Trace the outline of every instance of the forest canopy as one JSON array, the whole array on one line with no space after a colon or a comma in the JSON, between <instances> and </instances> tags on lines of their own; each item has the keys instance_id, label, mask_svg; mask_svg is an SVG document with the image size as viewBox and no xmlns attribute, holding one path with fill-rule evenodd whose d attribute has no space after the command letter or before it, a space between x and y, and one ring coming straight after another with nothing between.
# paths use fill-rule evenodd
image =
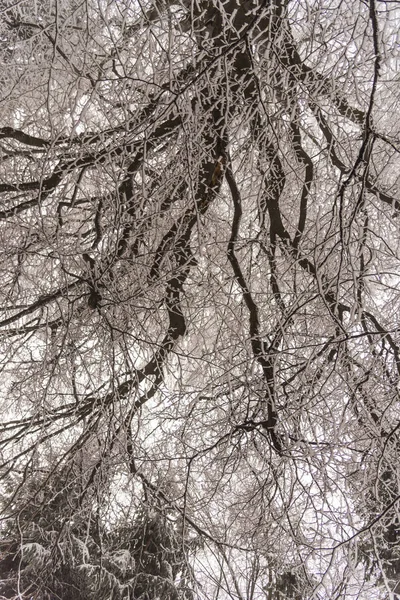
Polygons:
<instances>
[{"instance_id":1,"label":"forest canopy","mask_svg":"<svg viewBox=\"0 0 400 600\"><path fill-rule=\"evenodd\" d=\"M0 27L0 348L2 421L0 425L0 598L27 600L236 600L386 599L400 597L400 405L400 181L399 4L373 0L3 0Z\"/></svg>"}]
</instances>

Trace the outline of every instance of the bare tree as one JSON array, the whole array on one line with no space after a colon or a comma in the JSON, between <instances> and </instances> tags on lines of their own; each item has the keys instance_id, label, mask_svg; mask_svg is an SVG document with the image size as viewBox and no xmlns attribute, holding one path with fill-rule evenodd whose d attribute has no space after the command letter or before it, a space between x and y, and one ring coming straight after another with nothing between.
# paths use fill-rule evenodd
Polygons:
<instances>
[{"instance_id":1,"label":"bare tree","mask_svg":"<svg viewBox=\"0 0 400 600\"><path fill-rule=\"evenodd\" d=\"M79 501L66 512L85 515L89 533L92 511L99 510L100 530L112 530L109 506L120 524L126 499L137 506L143 490L152 497L146 505L178 522L176 543L194 583L187 587L200 597L252 599L388 598L400 591L399 502L399 233L400 195L399 191L398 6L390 1L276 0L85 0L5 0L0 36L2 71L2 125L0 129L1 341L2 392L1 467L5 483L11 473L19 482L4 496L4 517L30 520L26 502L35 479L44 497L63 473L63 490ZM129 597L174 597L152 586L127 593ZM19 527L21 549L29 542L29 527ZM37 519L46 508L43 499L33 502ZM179 568L174 575L156 574L170 583L179 579ZM20 554L20 574L30 567ZM166 548L160 536L158 564Z\"/></svg>"}]
</instances>

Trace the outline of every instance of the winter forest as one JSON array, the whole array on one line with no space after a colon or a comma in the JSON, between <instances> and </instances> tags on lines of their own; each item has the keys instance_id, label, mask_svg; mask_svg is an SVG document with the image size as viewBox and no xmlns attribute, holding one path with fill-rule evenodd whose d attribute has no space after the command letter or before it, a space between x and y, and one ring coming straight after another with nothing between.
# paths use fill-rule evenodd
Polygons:
<instances>
[{"instance_id":1,"label":"winter forest","mask_svg":"<svg viewBox=\"0 0 400 600\"><path fill-rule=\"evenodd\" d=\"M0 7L0 596L2 600L385 600L400 598L400 5L392 0L1 0Z\"/></svg>"}]
</instances>

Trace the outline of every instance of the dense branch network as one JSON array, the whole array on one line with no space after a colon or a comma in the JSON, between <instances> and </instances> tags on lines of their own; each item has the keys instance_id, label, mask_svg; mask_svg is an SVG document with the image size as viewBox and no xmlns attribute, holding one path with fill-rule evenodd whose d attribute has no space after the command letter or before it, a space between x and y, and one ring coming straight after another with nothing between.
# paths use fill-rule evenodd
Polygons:
<instances>
[{"instance_id":1,"label":"dense branch network","mask_svg":"<svg viewBox=\"0 0 400 600\"><path fill-rule=\"evenodd\" d=\"M385 23L374 2L357 4L357 19L350 19L350 4L248 0L160 2L80 3L68 0L62 8L52 1L34 10L27 1L7 8L1 50L8 77L0 139L0 230L2 239L0 329L4 378L1 459L3 473L30 471L58 456L49 472L57 473L88 448L95 454L86 476L86 494L95 485L116 485L113 468L139 482L207 542L230 569L229 584L238 596L249 576L242 558L247 552L258 559L253 597L270 587L293 598L334 597L334 582L339 572L343 598L358 576L343 569L357 539L362 552L374 554L368 565L384 574L382 583L393 590L398 581L397 528L398 387L400 372L398 309L399 130L382 105L398 107L392 85L395 29L389 7ZM336 516L356 511L357 520ZM315 548L321 553L319 567L313 557ZM331 527L342 528L333 540ZM243 576L232 575L239 564Z\"/></svg>"}]
</instances>

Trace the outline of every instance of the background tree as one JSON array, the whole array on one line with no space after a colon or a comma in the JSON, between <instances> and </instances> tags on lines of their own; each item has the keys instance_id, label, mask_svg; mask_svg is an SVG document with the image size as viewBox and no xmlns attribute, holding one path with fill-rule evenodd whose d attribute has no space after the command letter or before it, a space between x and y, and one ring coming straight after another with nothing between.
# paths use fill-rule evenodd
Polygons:
<instances>
[{"instance_id":1,"label":"background tree","mask_svg":"<svg viewBox=\"0 0 400 600\"><path fill-rule=\"evenodd\" d=\"M84 474L84 465L82 461L50 480L45 473L25 481L17 501L13 498L6 508L13 510L16 519L8 522L0 545L2 552L0 566L2 598L24 598L76 600L141 598L149 600L158 597L173 600L193 599L190 577L183 548L182 528L171 520L169 507L163 506L159 499L150 497L149 493L139 496L137 492L130 497L137 497L136 502L122 503L115 499L98 498L99 486L92 490L88 489ZM195 545L195 540L187 540L187 550Z\"/></svg>"},{"instance_id":2,"label":"background tree","mask_svg":"<svg viewBox=\"0 0 400 600\"><path fill-rule=\"evenodd\" d=\"M31 485L28 474L47 473L41 489L56 489L62 473L64 488L75 497L82 480L70 465L85 455L84 493L89 536L92 510L113 504L118 514L118 494L137 500L139 484L180 523L183 557L192 537L202 541L190 558L199 597L274 598L384 598L394 594L399 581L398 531L399 235L399 190L398 9L395 3L267 0L186 1L24 0L5 3L0 35L2 70L2 125L0 129L1 343L2 392L1 467L5 482L11 473L23 476L3 514L37 519L24 509ZM50 566L58 548L47 536L43 547ZM161 565L165 545L159 537L153 553ZM20 533L21 552L30 539L29 526Z\"/></svg>"}]
</instances>

